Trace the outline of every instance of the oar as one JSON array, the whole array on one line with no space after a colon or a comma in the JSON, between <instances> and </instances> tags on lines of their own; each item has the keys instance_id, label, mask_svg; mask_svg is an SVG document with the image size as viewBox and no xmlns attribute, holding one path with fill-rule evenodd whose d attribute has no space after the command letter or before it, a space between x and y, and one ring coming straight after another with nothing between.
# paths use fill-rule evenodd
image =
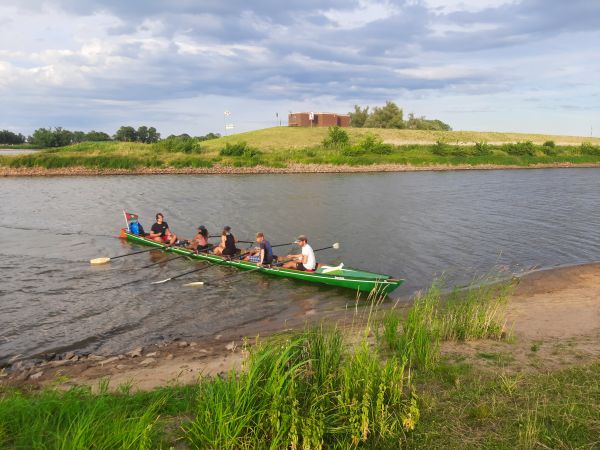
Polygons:
<instances>
[{"instance_id":1,"label":"oar","mask_svg":"<svg viewBox=\"0 0 600 450\"><path fill-rule=\"evenodd\" d=\"M335 243L330 246L324 247L319 249L313 250L315 252L330 249L336 249L336 250L340 248L340 244L339 243Z\"/></svg>"},{"instance_id":2,"label":"oar","mask_svg":"<svg viewBox=\"0 0 600 450\"><path fill-rule=\"evenodd\" d=\"M208 266L204 266L200 268L189 271L163 280L153 282L150 284L160 284L165 283L174 279L176 279L186 275L200 271L209 268L213 266L213 264L209 264Z\"/></svg>"},{"instance_id":3,"label":"oar","mask_svg":"<svg viewBox=\"0 0 600 450\"><path fill-rule=\"evenodd\" d=\"M223 281L223 280L232 278L237 276L246 274L257 271L263 268L265 266L258 266L256 268L234 274L230 276L225 276L217 281ZM330 246L321 248L313 251L315 252L333 248L334 249L340 249L340 243L335 243ZM201 282L193 282L184 284L183 286L197 286L204 285L204 282L200 281ZM290 260L286 260L284 261L280 261L274 264L273 263L273 267L281 266ZM289 245L291 244L281 244L278 246Z\"/></svg>"},{"instance_id":4,"label":"oar","mask_svg":"<svg viewBox=\"0 0 600 450\"><path fill-rule=\"evenodd\" d=\"M155 266L156 265L172 261L178 259L183 258L188 256L190 255L179 255L175 257L170 259L163 260L144 266L140 267L140 269L143 269Z\"/></svg>"},{"instance_id":5,"label":"oar","mask_svg":"<svg viewBox=\"0 0 600 450\"><path fill-rule=\"evenodd\" d=\"M164 246L160 248L156 247L155 247L148 249L134 252L122 255L111 257L103 257L92 259L90 260L90 264L95 265L105 264L109 262L114 259L125 257L142 253L148 252L154 250L162 249L166 248Z\"/></svg>"},{"instance_id":6,"label":"oar","mask_svg":"<svg viewBox=\"0 0 600 450\"><path fill-rule=\"evenodd\" d=\"M217 280L217 282L223 281L224 280L233 278L237 276L244 275L253 272L257 271L263 268L263 266L258 266L258 267L245 271L238 272L234 274L229 276L225 276ZM206 284L202 281L198 281L200 282L192 282L182 285L188 287L193 286L198 286Z\"/></svg>"}]
</instances>

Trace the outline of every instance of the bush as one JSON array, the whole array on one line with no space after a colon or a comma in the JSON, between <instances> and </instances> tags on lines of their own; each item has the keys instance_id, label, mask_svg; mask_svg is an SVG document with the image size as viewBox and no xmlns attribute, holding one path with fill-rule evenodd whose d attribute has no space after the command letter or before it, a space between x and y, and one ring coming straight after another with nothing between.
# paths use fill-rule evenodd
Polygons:
<instances>
[{"instance_id":1,"label":"bush","mask_svg":"<svg viewBox=\"0 0 600 450\"><path fill-rule=\"evenodd\" d=\"M555 142L553 140L549 140L549 141L544 142L543 146L545 147L549 147L554 148L555 146Z\"/></svg>"},{"instance_id":2,"label":"bush","mask_svg":"<svg viewBox=\"0 0 600 450\"><path fill-rule=\"evenodd\" d=\"M393 148L391 145L383 143L383 141L377 136L369 132L361 141L358 146L366 152L377 154L391 154Z\"/></svg>"},{"instance_id":3,"label":"bush","mask_svg":"<svg viewBox=\"0 0 600 450\"><path fill-rule=\"evenodd\" d=\"M349 136L347 132L338 126L328 127L328 134L326 138L322 142L323 146L327 148L341 148L349 145Z\"/></svg>"},{"instance_id":4,"label":"bush","mask_svg":"<svg viewBox=\"0 0 600 450\"><path fill-rule=\"evenodd\" d=\"M474 155L477 156L488 156L492 154L492 152L486 142L479 142L475 144L474 149Z\"/></svg>"},{"instance_id":5,"label":"bush","mask_svg":"<svg viewBox=\"0 0 600 450\"><path fill-rule=\"evenodd\" d=\"M591 143L582 143L580 148L581 154L585 155L596 156L600 156L600 147L592 145Z\"/></svg>"},{"instance_id":6,"label":"bush","mask_svg":"<svg viewBox=\"0 0 600 450\"><path fill-rule=\"evenodd\" d=\"M227 143L224 148L221 149L219 153L222 156L233 156L238 157L253 158L258 156L262 154L259 150L249 147L246 142L242 141L243 142L232 143Z\"/></svg>"},{"instance_id":7,"label":"bush","mask_svg":"<svg viewBox=\"0 0 600 450\"><path fill-rule=\"evenodd\" d=\"M469 155L469 151L463 147L458 146L454 147L448 144L441 141L437 141L437 143L432 147L431 151L434 155L448 157L464 157Z\"/></svg>"},{"instance_id":8,"label":"bush","mask_svg":"<svg viewBox=\"0 0 600 450\"><path fill-rule=\"evenodd\" d=\"M204 152L199 142L196 138L186 137L171 136L166 139L153 144L155 149L160 152L196 154Z\"/></svg>"},{"instance_id":9,"label":"bush","mask_svg":"<svg viewBox=\"0 0 600 450\"><path fill-rule=\"evenodd\" d=\"M521 142L506 144L502 146L502 150L508 154L514 156L535 156L535 145L530 141L526 142Z\"/></svg>"}]
</instances>

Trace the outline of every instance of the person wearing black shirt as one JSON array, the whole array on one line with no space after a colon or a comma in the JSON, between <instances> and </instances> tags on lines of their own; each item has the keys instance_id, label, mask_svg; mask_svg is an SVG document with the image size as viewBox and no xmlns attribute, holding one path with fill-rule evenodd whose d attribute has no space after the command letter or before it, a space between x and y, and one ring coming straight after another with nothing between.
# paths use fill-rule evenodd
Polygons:
<instances>
[{"instance_id":1,"label":"person wearing black shirt","mask_svg":"<svg viewBox=\"0 0 600 450\"><path fill-rule=\"evenodd\" d=\"M214 254L219 255L227 256L231 256L239 252L239 249L236 248L236 244L237 240L231 233L231 227L225 226L222 233L221 238L221 242L213 250Z\"/></svg>"},{"instance_id":2,"label":"person wearing black shirt","mask_svg":"<svg viewBox=\"0 0 600 450\"><path fill-rule=\"evenodd\" d=\"M170 231L168 224L164 219L163 213L156 213L156 223L152 224L151 231L147 237L157 242L165 243L168 245L173 245L177 240L177 236Z\"/></svg>"}]
</instances>

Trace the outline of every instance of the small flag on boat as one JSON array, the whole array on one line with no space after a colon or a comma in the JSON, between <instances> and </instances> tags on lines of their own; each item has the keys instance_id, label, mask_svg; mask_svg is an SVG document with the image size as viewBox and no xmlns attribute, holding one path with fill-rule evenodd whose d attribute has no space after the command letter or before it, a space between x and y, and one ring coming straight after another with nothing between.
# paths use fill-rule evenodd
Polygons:
<instances>
[{"instance_id":1,"label":"small flag on boat","mask_svg":"<svg viewBox=\"0 0 600 450\"><path fill-rule=\"evenodd\" d=\"M127 213L127 212L123 210L123 213L125 217L127 229L129 232L133 232L136 234L140 233L139 232L139 221L138 223L139 216L136 214Z\"/></svg>"},{"instance_id":2,"label":"small flag on boat","mask_svg":"<svg viewBox=\"0 0 600 450\"><path fill-rule=\"evenodd\" d=\"M124 212L126 220L128 223L137 222L139 218L139 216L138 215L125 212Z\"/></svg>"}]
</instances>

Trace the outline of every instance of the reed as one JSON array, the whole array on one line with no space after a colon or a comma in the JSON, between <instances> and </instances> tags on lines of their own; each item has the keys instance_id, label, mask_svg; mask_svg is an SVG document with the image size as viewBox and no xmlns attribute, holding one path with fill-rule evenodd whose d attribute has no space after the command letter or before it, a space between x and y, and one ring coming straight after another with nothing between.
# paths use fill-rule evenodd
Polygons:
<instances>
[{"instance_id":1,"label":"reed","mask_svg":"<svg viewBox=\"0 0 600 450\"><path fill-rule=\"evenodd\" d=\"M441 341L460 341L480 339L500 339L506 335L505 327L508 297L514 286L514 282L491 283L486 277L475 281L468 287L462 290L455 289L444 301L442 297L442 280L435 281L429 289L423 293L418 293L404 320L398 311L392 310L385 313L380 326L382 329L380 343L385 347L401 357L406 359L411 367L419 367L427 370L434 368L439 360Z\"/></svg>"},{"instance_id":2,"label":"reed","mask_svg":"<svg viewBox=\"0 0 600 450\"><path fill-rule=\"evenodd\" d=\"M418 419L418 410L406 392L405 363L393 359L384 363L376 352L364 341L354 349L347 350L339 330L328 330L319 326L283 342L257 344L250 352L246 369L239 373L232 373L224 379L206 379L201 381L195 418L184 428L186 438L193 447L233 449L262 447L268 442L270 448L311 448L336 447L345 448L363 443L374 443L401 435L403 431L414 426Z\"/></svg>"}]
</instances>

